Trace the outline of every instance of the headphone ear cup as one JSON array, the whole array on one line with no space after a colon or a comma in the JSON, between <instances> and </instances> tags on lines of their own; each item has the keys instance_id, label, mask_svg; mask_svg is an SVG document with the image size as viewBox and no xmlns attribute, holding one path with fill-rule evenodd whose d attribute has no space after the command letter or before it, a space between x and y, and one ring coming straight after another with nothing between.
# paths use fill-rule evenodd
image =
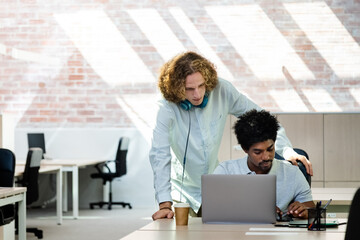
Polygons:
<instances>
[{"instance_id":1,"label":"headphone ear cup","mask_svg":"<svg viewBox=\"0 0 360 240\"><path fill-rule=\"evenodd\" d=\"M187 111L189 111L193 106L193 105L190 101L186 100L182 101L180 103L181 108L182 108ZM208 101L208 94L205 94L204 97L203 102L198 106L195 107L203 108L207 105Z\"/></svg>"},{"instance_id":2,"label":"headphone ear cup","mask_svg":"<svg viewBox=\"0 0 360 240\"><path fill-rule=\"evenodd\" d=\"M189 111L192 107L193 106L190 101L186 100L182 101L180 103L181 108L182 108L187 111Z\"/></svg>"}]
</instances>

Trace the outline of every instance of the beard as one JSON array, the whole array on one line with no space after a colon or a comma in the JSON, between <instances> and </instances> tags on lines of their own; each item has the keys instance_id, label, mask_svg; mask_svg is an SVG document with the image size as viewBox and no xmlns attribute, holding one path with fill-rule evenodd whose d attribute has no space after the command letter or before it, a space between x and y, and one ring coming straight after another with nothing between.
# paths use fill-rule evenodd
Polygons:
<instances>
[{"instance_id":1,"label":"beard","mask_svg":"<svg viewBox=\"0 0 360 240\"><path fill-rule=\"evenodd\" d=\"M259 168L261 168L263 170L270 170L272 165L273 160L265 160L259 163Z\"/></svg>"}]
</instances>

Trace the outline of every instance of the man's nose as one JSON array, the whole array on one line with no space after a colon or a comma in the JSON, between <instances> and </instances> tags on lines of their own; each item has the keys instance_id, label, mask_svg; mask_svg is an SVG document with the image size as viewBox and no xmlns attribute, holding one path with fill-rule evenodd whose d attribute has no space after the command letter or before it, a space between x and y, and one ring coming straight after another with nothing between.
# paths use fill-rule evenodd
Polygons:
<instances>
[{"instance_id":1,"label":"man's nose","mask_svg":"<svg viewBox=\"0 0 360 240\"><path fill-rule=\"evenodd\" d=\"M200 94L199 90L197 87L194 91L194 96L195 98L199 98Z\"/></svg>"},{"instance_id":2,"label":"man's nose","mask_svg":"<svg viewBox=\"0 0 360 240\"><path fill-rule=\"evenodd\" d=\"M270 153L265 152L263 156L264 161L265 160L269 160L270 158Z\"/></svg>"}]
</instances>

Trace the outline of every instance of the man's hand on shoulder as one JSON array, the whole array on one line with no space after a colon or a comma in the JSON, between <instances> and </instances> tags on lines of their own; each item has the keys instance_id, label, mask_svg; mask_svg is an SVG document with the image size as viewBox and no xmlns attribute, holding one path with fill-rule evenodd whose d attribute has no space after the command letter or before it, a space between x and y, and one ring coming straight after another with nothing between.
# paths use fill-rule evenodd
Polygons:
<instances>
[{"instance_id":1,"label":"man's hand on shoulder","mask_svg":"<svg viewBox=\"0 0 360 240\"><path fill-rule=\"evenodd\" d=\"M313 171L311 162L304 156L299 154L294 154L296 155L293 155L286 159L289 161L294 165L298 165L296 161L298 160L302 162L304 165L308 174L311 174L309 175L313 176Z\"/></svg>"},{"instance_id":2,"label":"man's hand on shoulder","mask_svg":"<svg viewBox=\"0 0 360 240\"><path fill-rule=\"evenodd\" d=\"M173 218L174 214L171 207L172 203L170 202L164 202L159 204L159 210L152 215L152 218L154 221L158 219L165 218L169 218L167 219Z\"/></svg>"}]
</instances>

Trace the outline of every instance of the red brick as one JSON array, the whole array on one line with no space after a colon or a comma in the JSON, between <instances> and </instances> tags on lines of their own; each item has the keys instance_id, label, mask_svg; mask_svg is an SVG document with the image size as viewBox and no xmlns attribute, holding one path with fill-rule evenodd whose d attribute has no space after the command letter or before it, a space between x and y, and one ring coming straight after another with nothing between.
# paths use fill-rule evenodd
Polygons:
<instances>
[{"instance_id":1,"label":"red brick","mask_svg":"<svg viewBox=\"0 0 360 240\"><path fill-rule=\"evenodd\" d=\"M86 122L91 123L99 123L104 121L105 120L101 117L96 117L98 118L86 118Z\"/></svg>"},{"instance_id":2,"label":"red brick","mask_svg":"<svg viewBox=\"0 0 360 240\"><path fill-rule=\"evenodd\" d=\"M75 122L82 123L86 122L86 119L81 117L70 117L66 119L68 120L66 121L71 122Z\"/></svg>"},{"instance_id":3,"label":"red brick","mask_svg":"<svg viewBox=\"0 0 360 240\"><path fill-rule=\"evenodd\" d=\"M84 76L82 75L70 75L69 78L69 80L83 80L84 78Z\"/></svg>"},{"instance_id":4,"label":"red brick","mask_svg":"<svg viewBox=\"0 0 360 240\"><path fill-rule=\"evenodd\" d=\"M48 115L49 116L58 114L57 113L57 111L51 110L40 110L40 115Z\"/></svg>"},{"instance_id":5,"label":"red brick","mask_svg":"<svg viewBox=\"0 0 360 240\"><path fill-rule=\"evenodd\" d=\"M1 95L10 94L12 91L9 89L0 89L0 93Z\"/></svg>"},{"instance_id":6,"label":"red brick","mask_svg":"<svg viewBox=\"0 0 360 240\"><path fill-rule=\"evenodd\" d=\"M84 64L80 61L68 61L68 65L71 67L78 67L83 65Z\"/></svg>"},{"instance_id":7,"label":"red brick","mask_svg":"<svg viewBox=\"0 0 360 240\"><path fill-rule=\"evenodd\" d=\"M50 117L48 120L48 122L55 123L59 123L64 121L64 119L62 118L56 118Z\"/></svg>"},{"instance_id":8,"label":"red brick","mask_svg":"<svg viewBox=\"0 0 360 240\"><path fill-rule=\"evenodd\" d=\"M81 116L82 115L94 115L94 111L88 110L80 110L76 112Z\"/></svg>"},{"instance_id":9,"label":"red brick","mask_svg":"<svg viewBox=\"0 0 360 240\"><path fill-rule=\"evenodd\" d=\"M46 122L47 120L47 118L35 117L31 117L29 118L30 122L38 123L39 122Z\"/></svg>"}]
</instances>

